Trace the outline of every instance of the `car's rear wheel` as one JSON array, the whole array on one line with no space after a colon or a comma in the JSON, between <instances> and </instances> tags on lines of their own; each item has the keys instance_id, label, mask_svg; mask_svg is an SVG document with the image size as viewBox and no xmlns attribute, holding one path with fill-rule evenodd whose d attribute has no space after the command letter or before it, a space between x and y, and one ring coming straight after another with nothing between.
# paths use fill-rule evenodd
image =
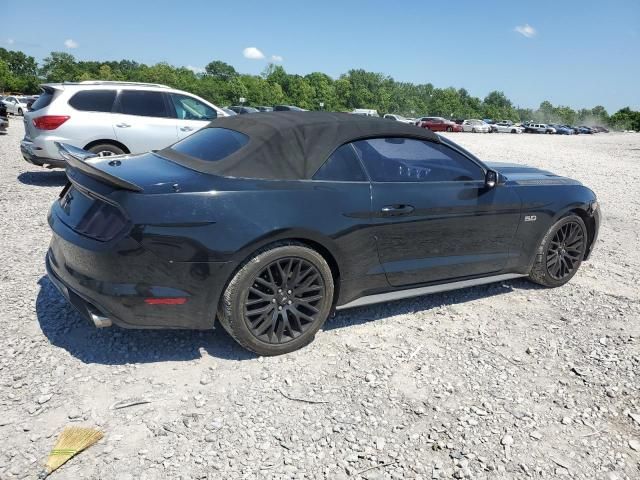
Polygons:
<instances>
[{"instance_id":1,"label":"car's rear wheel","mask_svg":"<svg viewBox=\"0 0 640 480\"><path fill-rule=\"evenodd\" d=\"M453 128L449 126L450 127L447 127L446 131L448 132L452 132L453 130Z\"/></svg>"},{"instance_id":2,"label":"car's rear wheel","mask_svg":"<svg viewBox=\"0 0 640 480\"><path fill-rule=\"evenodd\" d=\"M23 115L23 111L22 108L18 108L17 113L19 113L17 114L21 116Z\"/></svg>"},{"instance_id":3,"label":"car's rear wheel","mask_svg":"<svg viewBox=\"0 0 640 480\"><path fill-rule=\"evenodd\" d=\"M280 244L258 252L239 269L227 286L220 304L218 317L223 326L240 345L260 355L271 356L292 352L310 343L329 315L332 306L334 289L332 272L324 259L318 252L299 244Z\"/></svg>"},{"instance_id":4,"label":"car's rear wheel","mask_svg":"<svg viewBox=\"0 0 640 480\"><path fill-rule=\"evenodd\" d=\"M98 156L107 156L120 155L126 153L123 149L113 144L106 143L104 144L98 144L91 147L87 151L98 154Z\"/></svg>"},{"instance_id":5,"label":"car's rear wheel","mask_svg":"<svg viewBox=\"0 0 640 480\"><path fill-rule=\"evenodd\" d=\"M475 128L472 128L472 133L477 133L477 132Z\"/></svg>"},{"instance_id":6,"label":"car's rear wheel","mask_svg":"<svg viewBox=\"0 0 640 480\"><path fill-rule=\"evenodd\" d=\"M512 129L511 132L512 134L516 134L517 132L517 130L516 129Z\"/></svg>"},{"instance_id":7,"label":"car's rear wheel","mask_svg":"<svg viewBox=\"0 0 640 480\"><path fill-rule=\"evenodd\" d=\"M586 227L583 221L578 215L571 214L562 218L552 226L543 239L538 249L535 262L529 276L530 280L547 287L556 287L564 285L575 275L584 258L588 240Z\"/></svg>"}]
</instances>

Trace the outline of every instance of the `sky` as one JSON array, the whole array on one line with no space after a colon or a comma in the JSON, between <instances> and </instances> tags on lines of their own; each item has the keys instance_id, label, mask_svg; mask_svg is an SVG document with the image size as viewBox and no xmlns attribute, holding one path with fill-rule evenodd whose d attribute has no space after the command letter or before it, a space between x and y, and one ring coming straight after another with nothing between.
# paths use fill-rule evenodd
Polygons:
<instances>
[{"instance_id":1,"label":"sky","mask_svg":"<svg viewBox=\"0 0 640 480\"><path fill-rule=\"evenodd\" d=\"M640 109L640 0L561 0L466 1L354 0L291 1L193 0L188 1L110 0L95 2L83 0L0 0L0 47L21 50L40 61L52 51L65 51L83 60L111 60L130 59L150 65L162 61L199 70L212 60L223 60L242 73L259 74L270 61L283 65L287 72L304 75L317 70L336 78L354 67L391 75L395 80L467 89L472 95L483 97L492 90L501 90L519 107L536 107L544 100L578 109L602 105L612 113L624 106Z\"/></svg>"}]
</instances>

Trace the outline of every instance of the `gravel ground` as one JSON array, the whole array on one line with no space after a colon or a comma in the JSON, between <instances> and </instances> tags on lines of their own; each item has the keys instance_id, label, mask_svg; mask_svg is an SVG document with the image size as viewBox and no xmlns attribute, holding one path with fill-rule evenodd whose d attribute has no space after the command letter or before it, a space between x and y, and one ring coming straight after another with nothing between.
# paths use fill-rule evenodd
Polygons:
<instances>
[{"instance_id":1,"label":"gravel ground","mask_svg":"<svg viewBox=\"0 0 640 480\"><path fill-rule=\"evenodd\" d=\"M606 219L594 255L568 286L550 291L520 280L338 313L308 348L278 358L257 358L237 347L221 329L209 332L98 330L79 318L46 278L43 262L50 235L45 214L66 181L63 172L32 167L21 159L18 147L23 131L20 119L12 119L9 134L0 138L0 204L2 219L0 258L0 352L0 479L35 478L60 429L71 423L101 427L106 437L51 476L58 479L327 478L528 478L640 479L640 252L640 134L605 134L571 137L494 134L454 134L454 139L487 160L524 162L578 178L597 192ZM139 399L148 403L114 409Z\"/></svg>"}]
</instances>

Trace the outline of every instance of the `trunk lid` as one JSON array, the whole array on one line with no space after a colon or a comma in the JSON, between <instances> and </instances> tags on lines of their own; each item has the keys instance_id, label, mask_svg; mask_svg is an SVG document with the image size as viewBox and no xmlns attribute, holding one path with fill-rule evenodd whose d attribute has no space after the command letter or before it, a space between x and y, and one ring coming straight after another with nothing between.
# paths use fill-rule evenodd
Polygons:
<instances>
[{"instance_id":1,"label":"trunk lid","mask_svg":"<svg viewBox=\"0 0 640 480\"><path fill-rule=\"evenodd\" d=\"M153 152L134 155L124 155L100 157L72 146L58 143L59 152L67 162L67 175L69 179L77 183L82 183L81 173L112 188L150 194L175 192L183 190L185 186L192 185L200 175L188 168L177 164L160 156Z\"/></svg>"}]
</instances>

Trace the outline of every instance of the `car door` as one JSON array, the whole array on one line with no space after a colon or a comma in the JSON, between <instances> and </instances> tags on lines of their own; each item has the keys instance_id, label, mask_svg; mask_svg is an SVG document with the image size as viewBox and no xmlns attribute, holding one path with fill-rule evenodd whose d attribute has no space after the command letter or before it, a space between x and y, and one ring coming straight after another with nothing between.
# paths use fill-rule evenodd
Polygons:
<instances>
[{"instance_id":1,"label":"car door","mask_svg":"<svg viewBox=\"0 0 640 480\"><path fill-rule=\"evenodd\" d=\"M5 104L7 108L7 112L15 115L17 112L16 104L17 106L17 100L13 97L7 97L5 100Z\"/></svg>"},{"instance_id":2,"label":"car door","mask_svg":"<svg viewBox=\"0 0 640 480\"><path fill-rule=\"evenodd\" d=\"M178 140L176 118L171 112L170 105L165 93L160 91L147 90L124 89L119 92L116 102L115 111L111 119L117 140L127 147L131 153L138 153L165 148Z\"/></svg>"},{"instance_id":3,"label":"car door","mask_svg":"<svg viewBox=\"0 0 640 480\"><path fill-rule=\"evenodd\" d=\"M444 129L444 125L441 119L434 118L433 120L432 118L430 125L430 129L433 131L443 131Z\"/></svg>"},{"instance_id":4,"label":"car door","mask_svg":"<svg viewBox=\"0 0 640 480\"><path fill-rule=\"evenodd\" d=\"M217 119L217 113L215 109L195 98L188 95L173 93L168 93L171 108L176 119L178 141L179 140L186 137L198 130L206 126L211 121Z\"/></svg>"},{"instance_id":5,"label":"car door","mask_svg":"<svg viewBox=\"0 0 640 480\"><path fill-rule=\"evenodd\" d=\"M462 152L446 144L405 138L375 138L353 143L369 174L372 184L372 215L380 262L390 284L397 287L492 274L505 267L520 215L520 199L512 190L499 185L492 188L485 187L485 171L480 165Z\"/></svg>"}]
</instances>

